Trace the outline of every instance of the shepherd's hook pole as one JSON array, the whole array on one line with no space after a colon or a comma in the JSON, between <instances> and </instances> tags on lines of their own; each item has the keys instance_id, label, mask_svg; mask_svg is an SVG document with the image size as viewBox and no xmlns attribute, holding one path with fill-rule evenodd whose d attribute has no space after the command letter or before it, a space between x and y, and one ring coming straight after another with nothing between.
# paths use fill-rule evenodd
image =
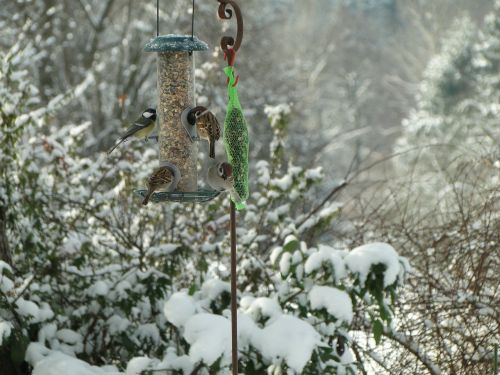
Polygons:
<instances>
[{"instance_id":1,"label":"shepherd's hook pole","mask_svg":"<svg viewBox=\"0 0 500 375\"><path fill-rule=\"evenodd\" d=\"M237 340L238 336L237 327L237 281L236 266L237 262L236 257L236 209L235 204L230 198L230 233L231 255L230 265L231 279L231 320L232 342L232 375L238 375L238 345ZM237 27L237 33L236 38L228 36L222 36L220 43L221 48L230 62L229 47L235 52L240 48L243 35L243 18L239 7L235 0L216 0L219 2L218 15L220 19L227 20L231 19L234 13L236 15ZM233 9L227 9L230 5Z\"/></svg>"},{"instance_id":2,"label":"shepherd's hook pole","mask_svg":"<svg viewBox=\"0 0 500 375\"><path fill-rule=\"evenodd\" d=\"M231 274L231 311L232 345L232 375L238 375L238 355L237 332L237 286L236 263L237 265L236 256L236 223L235 206L234 202L230 199L230 224L231 258L230 262Z\"/></svg>"}]
</instances>

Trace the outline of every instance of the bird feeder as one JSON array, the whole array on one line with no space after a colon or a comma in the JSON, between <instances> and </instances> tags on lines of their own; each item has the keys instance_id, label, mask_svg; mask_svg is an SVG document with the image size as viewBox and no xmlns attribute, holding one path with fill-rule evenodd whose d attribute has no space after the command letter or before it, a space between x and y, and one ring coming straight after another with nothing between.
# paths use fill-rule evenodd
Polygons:
<instances>
[{"instance_id":1,"label":"bird feeder","mask_svg":"<svg viewBox=\"0 0 500 375\"><path fill-rule=\"evenodd\" d=\"M190 110L195 107L194 82L194 51L203 51L208 50L208 45L194 36L176 35L163 35L152 39L144 47L145 52L157 52L157 80L158 102L157 112L159 121L159 131L158 138L160 163L167 163L178 170L181 176L175 192L155 192L150 200L154 202L167 201L177 201L204 202L212 199L220 193L204 189L198 190L197 163L198 147L193 138L192 130L193 126L182 120ZM145 190L137 190L138 195L145 196Z\"/></svg>"},{"instance_id":2,"label":"bird feeder","mask_svg":"<svg viewBox=\"0 0 500 375\"><path fill-rule=\"evenodd\" d=\"M168 161L179 169L181 176L177 189L181 192L197 192L197 143L192 141L181 120L181 115L187 107L194 107L194 56L193 51L202 51L208 49L208 45L195 37L175 35L157 36L145 45L145 52L157 52L158 107L157 112L159 116L159 152L161 161Z\"/></svg>"}]
</instances>

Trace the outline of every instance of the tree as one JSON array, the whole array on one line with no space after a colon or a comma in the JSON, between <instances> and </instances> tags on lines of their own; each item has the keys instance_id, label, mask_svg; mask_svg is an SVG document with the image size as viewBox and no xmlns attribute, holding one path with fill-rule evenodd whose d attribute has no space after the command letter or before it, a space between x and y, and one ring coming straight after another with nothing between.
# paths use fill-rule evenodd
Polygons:
<instances>
[{"instance_id":1,"label":"tree","mask_svg":"<svg viewBox=\"0 0 500 375\"><path fill-rule=\"evenodd\" d=\"M412 340L401 340L392 334L385 337L382 354L372 359L390 374L396 374L410 368L417 373L484 374L492 371L494 348L500 324L496 307L500 303L498 272L500 221L496 213L499 207L499 164L498 141L500 135L498 126L500 91L499 80L500 38L498 18L492 13L485 18L484 29L476 31L467 19L455 25L443 42L442 49L430 62L421 85L417 106L406 121L398 143L393 172L383 181L372 186L359 201L357 223L360 241L373 240L364 233L374 233L376 239L396 244L410 260L414 268L406 289L398 301L396 329ZM431 360L436 367L429 366L426 360Z\"/></svg>"}]
</instances>

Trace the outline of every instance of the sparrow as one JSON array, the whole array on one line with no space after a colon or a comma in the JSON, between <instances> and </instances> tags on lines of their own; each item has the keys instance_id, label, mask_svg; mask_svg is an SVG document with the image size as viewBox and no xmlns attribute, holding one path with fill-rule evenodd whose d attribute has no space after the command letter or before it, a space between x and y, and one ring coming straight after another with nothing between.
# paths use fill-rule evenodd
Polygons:
<instances>
[{"instance_id":1,"label":"sparrow","mask_svg":"<svg viewBox=\"0 0 500 375\"><path fill-rule=\"evenodd\" d=\"M142 114L127 130L118 140L119 142L112 147L107 153L108 155L117 147L122 143L128 139L133 136L139 139L143 138L147 139L147 138L152 132L155 126L156 118L156 110L152 108L147 108Z\"/></svg>"},{"instance_id":2,"label":"sparrow","mask_svg":"<svg viewBox=\"0 0 500 375\"><path fill-rule=\"evenodd\" d=\"M213 159L215 158L215 142L220 139L221 129L218 121L214 114L204 107L200 106L194 108L193 111L195 115L196 121L196 126L199 137L208 141L209 145L209 157Z\"/></svg>"},{"instance_id":3,"label":"sparrow","mask_svg":"<svg viewBox=\"0 0 500 375\"><path fill-rule=\"evenodd\" d=\"M176 177L173 172L171 168L163 166L154 171L152 175L148 178L147 183L148 187L148 191L142 203L143 205L147 205L151 196L155 191L160 190L169 190L176 181Z\"/></svg>"},{"instance_id":4,"label":"sparrow","mask_svg":"<svg viewBox=\"0 0 500 375\"><path fill-rule=\"evenodd\" d=\"M207 178L207 182L214 190L221 191L229 191L233 197L235 201L239 202L241 200L239 195L234 188L234 179L232 166L227 162L221 162L214 165L208 169Z\"/></svg>"}]
</instances>

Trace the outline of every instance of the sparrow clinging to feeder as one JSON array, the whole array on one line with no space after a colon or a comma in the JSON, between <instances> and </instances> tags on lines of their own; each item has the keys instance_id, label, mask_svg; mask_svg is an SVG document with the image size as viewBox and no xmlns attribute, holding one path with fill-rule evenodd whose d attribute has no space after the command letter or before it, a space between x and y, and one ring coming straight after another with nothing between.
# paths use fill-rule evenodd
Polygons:
<instances>
[{"instance_id":1,"label":"sparrow clinging to feeder","mask_svg":"<svg viewBox=\"0 0 500 375\"><path fill-rule=\"evenodd\" d=\"M194 108L192 112L194 113L196 121L196 126L199 137L208 141L209 145L209 158L215 158L215 142L220 139L221 129L218 121L214 114L204 107L200 106Z\"/></svg>"},{"instance_id":2,"label":"sparrow clinging to feeder","mask_svg":"<svg viewBox=\"0 0 500 375\"><path fill-rule=\"evenodd\" d=\"M234 179L232 166L227 162L221 162L216 164L209 168L207 175L207 181L210 186L215 190L220 191L229 191L235 200L240 201L240 197L234 188Z\"/></svg>"},{"instance_id":3,"label":"sparrow clinging to feeder","mask_svg":"<svg viewBox=\"0 0 500 375\"><path fill-rule=\"evenodd\" d=\"M108 152L108 155L117 147L132 136L138 139L144 138L145 140L151 134L155 126L156 118L156 110L152 108L147 108L142 114L127 130L118 140L118 143L113 146Z\"/></svg>"},{"instance_id":4,"label":"sparrow clinging to feeder","mask_svg":"<svg viewBox=\"0 0 500 375\"><path fill-rule=\"evenodd\" d=\"M147 179L148 190L142 204L147 205L151 196L154 192L159 190L164 191L173 191L177 186L180 176L179 172L170 166L168 165L162 165L157 169L155 170L151 176Z\"/></svg>"}]
</instances>

